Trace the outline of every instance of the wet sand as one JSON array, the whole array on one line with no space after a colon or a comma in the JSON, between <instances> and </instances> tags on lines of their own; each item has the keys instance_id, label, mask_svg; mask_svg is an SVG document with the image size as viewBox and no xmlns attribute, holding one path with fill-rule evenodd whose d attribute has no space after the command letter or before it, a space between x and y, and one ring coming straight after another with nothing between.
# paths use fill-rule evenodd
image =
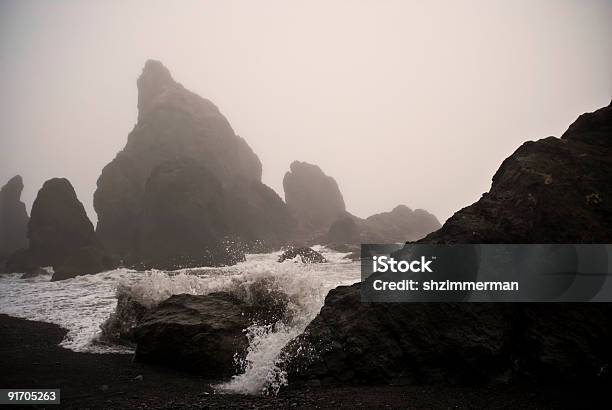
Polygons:
<instances>
[{"instance_id":1,"label":"wet sand","mask_svg":"<svg viewBox=\"0 0 612 410\"><path fill-rule=\"evenodd\" d=\"M276 397L218 394L210 387L210 383L219 382L204 379L195 375L133 362L132 355L78 353L57 346L67 332L54 324L27 321L0 314L0 388L60 388L62 405L22 406L24 408L117 409L185 409L222 408L480 408L584 408L607 407L604 402L612 403L612 397L594 389L577 389L570 386L543 389L532 386L463 387L441 386L302 387L285 389Z\"/></svg>"}]
</instances>

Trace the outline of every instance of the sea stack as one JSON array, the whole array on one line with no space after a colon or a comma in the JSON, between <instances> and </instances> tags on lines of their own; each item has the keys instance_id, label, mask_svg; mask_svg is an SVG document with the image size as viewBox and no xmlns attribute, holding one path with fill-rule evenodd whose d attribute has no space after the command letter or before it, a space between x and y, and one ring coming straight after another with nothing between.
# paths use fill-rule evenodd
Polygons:
<instances>
[{"instance_id":1,"label":"sea stack","mask_svg":"<svg viewBox=\"0 0 612 410\"><path fill-rule=\"evenodd\" d=\"M30 271L36 267L52 266L54 270L53 280L65 279L79 275L96 273L113 268L113 264L111 260L106 254L96 236L92 225L70 182L64 178L54 178L45 182L38 194L33 204L28 229L29 248L14 253L9 260L9 268L13 271Z\"/></svg>"},{"instance_id":2,"label":"sea stack","mask_svg":"<svg viewBox=\"0 0 612 410\"><path fill-rule=\"evenodd\" d=\"M261 183L262 166L260 160L243 138L236 135L229 123L213 103L188 90L174 80L166 67L160 61L148 60L138 80L138 122L128 136L127 144L102 171L94 197L94 206L98 216L97 233L104 245L117 256L130 265L146 264L152 260L143 260L154 248L145 234L152 229L158 231L162 228L148 217L156 213L156 207L166 207L176 193L167 185L168 191L162 193L159 178L167 180L175 175L179 178L186 172L193 172L204 179L193 183L201 188L222 189L224 201L223 215L217 215L220 221L232 220L224 228L216 227L214 236L232 236L243 242L245 247L259 246L265 248L280 246L290 235L293 225L288 209L275 192ZM207 258L189 253L194 258L186 258L183 249L193 248L187 237L173 235L166 239L166 260L182 261L173 267L196 266ZM214 217L206 212L216 212L216 205L213 210L186 205L181 211L182 221L196 221L200 226ZM232 263L230 259L214 258L216 262ZM208 248L202 248L202 253L217 252ZM182 250L171 255L171 249ZM181 163L190 164L188 171ZM198 170L194 167L204 167L205 171ZM163 268L172 268L168 264L164 263ZM216 241L213 247L222 245ZM152 193L153 185L157 191Z\"/></svg>"},{"instance_id":3,"label":"sea stack","mask_svg":"<svg viewBox=\"0 0 612 410\"><path fill-rule=\"evenodd\" d=\"M12 178L4 185L0 191L0 259L2 259L2 255L8 255L16 250L28 247L27 232L28 216L25 205L21 200L21 194L24 186L21 176L17 175Z\"/></svg>"},{"instance_id":4,"label":"sea stack","mask_svg":"<svg viewBox=\"0 0 612 410\"><path fill-rule=\"evenodd\" d=\"M295 160L290 166L290 170L284 175L283 186L285 194L285 200L292 214L299 223L300 231L309 233L326 232L334 221L346 213L346 209L344 199L334 178L325 174L319 166Z\"/></svg>"}]
</instances>

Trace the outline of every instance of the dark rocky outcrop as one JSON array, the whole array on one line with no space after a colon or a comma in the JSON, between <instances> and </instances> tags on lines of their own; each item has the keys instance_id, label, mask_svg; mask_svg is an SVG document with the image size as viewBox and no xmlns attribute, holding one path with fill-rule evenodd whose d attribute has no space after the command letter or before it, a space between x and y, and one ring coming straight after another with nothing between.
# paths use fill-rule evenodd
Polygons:
<instances>
[{"instance_id":1,"label":"dark rocky outcrop","mask_svg":"<svg viewBox=\"0 0 612 410\"><path fill-rule=\"evenodd\" d=\"M592 383L610 379L608 365L612 360L612 306L608 304L471 304L427 303L409 304L361 303L359 284L337 288L330 292L320 313L300 336L284 352L292 357L299 345L301 353L290 362L289 374L292 380L316 379L324 382L367 383L420 382L487 383L498 381L529 380L547 384L565 382ZM502 164L493 179L492 189L476 203L459 211L438 230L421 241L427 243L610 243L612 236L612 105L582 116L558 139L552 137L524 144Z\"/></svg>"},{"instance_id":2,"label":"dark rocky outcrop","mask_svg":"<svg viewBox=\"0 0 612 410\"><path fill-rule=\"evenodd\" d=\"M45 182L34 201L28 228L29 248L13 253L8 262L8 269L17 272L29 272L37 267L46 266L52 266L54 270L53 280L64 279L82 274L95 273L113 268L113 262L108 256L96 236L92 225L70 182L64 178L55 178Z\"/></svg>"},{"instance_id":3,"label":"dark rocky outcrop","mask_svg":"<svg viewBox=\"0 0 612 410\"><path fill-rule=\"evenodd\" d=\"M248 343L247 337L243 332L250 324L247 304L227 293L220 292L203 296L185 295L174 295L146 313L139 325L133 330L137 345L135 360L144 362L161 364L196 372L205 376L217 378L230 376L238 371L235 357L244 357Z\"/></svg>"},{"instance_id":4,"label":"dark rocky outcrop","mask_svg":"<svg viewBox=\"0 0 612 410\"><path fill-rule=\"evenodd\" d=\"M8 255L17 250L28 247L27 232L28 217L25 205L21 200L21 195L23 188L23 184L21 176L17 175L9 180L0 191L0 261L4 260Z\"/></svg>"},{"instance_id":5,"label":"dark rocky outcrop","mask_svg":"<svg viewBox=\"0 0 612 410\"><path fill-rule=\"evenodd\" d=\"M155 214L174 200L168 197L178 192L170 185L165 186L170 189L167 193L155 180L165 174L164 181L176 174L182 175L186 170L180 163L191 161L205 169L198 189L209 188L223 191L226 212L219 221L238 220L244 222L230 224L226 229L236 236L248 236L241 239L249 246L257 245L264 248L275 247L286 241L293 228L293 222L285 205L275 192L261 183L262 168L259 159L244 140L235 134L227 120L213 103L191 92L173 80L168 70L158 61L148 60L138 81L138 122L128 137L127 145L102 171L94 197L94 206L98 215L97 233L102 241L114 254L127 261L137 264L140 252L146 257L149 249L157 249L156 245L141 242L156 221L147 220L147 215ZM208 258L213 265L223 258L206 256L207 252L218 254L217 249L202 249L202 255L194 255L193 248L197 245L189 243L189 238L175 235L170 239L163 239L168 247L165 255L170 260L180 261L175 267L181 266L186 260L184 253L171 253L178 249L186 249L193 267ZM183 213L180 217L183 224L197 216ZM179 212L191 212L196 210L196 204L192 203ZM161 202L151 204L146 201L153 196ZM151 185L159 189L153 195ZM211 229L225 231L219 225ZM172 164L176 165L176 170L170 169ZM215 243L216 248L223 245Z\"/></svg>"},{"instance_id":6,"label":"dark rocky outcrop","mask_svg":"<svg viewBox=\"0 0 612 410\"><path fill-rule=\"evenodd\" d=\"M294 161L290 166L290 171L285 174L283 181L283 186L287 205L299 224L300 230L305 235L312 235L316 233L326 233L332 223L346 212L344 200L336 182L332 177L328 176L317 166L304 162Z\"/></svg>"},{"instance_id":7,"label":"dark rocky outcrop","mask_svg":"<svg viewBox=\"0 0 612 410\"><path fill-rule=\"evenodd\" d=\"M282 262L286 260L290 260L295 258L299 256L302 263L323 263L327 262L326 258L318 252L310 248L306 247L294 247L296 248L291 248L282 253L277 262Z\"/></svg>"},{"instance_id":8,"label":"dark rocky outcrop","mask_svg":"<svg viewBox=\"0 0 612 410\"><path fill-rule=\"evenodd\" d=\"M581 115L560 138L549 137L535 142L526 142L504 161L494 176L490 191L484 194L480 200L454 214L441 229L427 236L424 240L431 243L544 243L550 242L565 243L609 243L612 223L612 133L612 107L608 106L595 112Z\"/></svg>"},{"instance_id":9,"label":"dark rocky outcrop","mask_svg":"<svg viewBox=\"0 0 612 410\"><path fill-rule=\"evenodd\" d=\"M335 383L439 383L462 384L509 382L520 380L550 384L576 381L593 382L610 375L602 374L612 357L609 347L612 336L612 308L607 304L587 304L566 306L549 304L524 304L520 305L496 304L405 303L389 304L384 303L362 304L359 285L334 288L327 296L324 307L302 336L286 349L291 355L299 345L301 354L291 361L290 371L294 380L316 380Z\"/></svg>"}]
</instances>

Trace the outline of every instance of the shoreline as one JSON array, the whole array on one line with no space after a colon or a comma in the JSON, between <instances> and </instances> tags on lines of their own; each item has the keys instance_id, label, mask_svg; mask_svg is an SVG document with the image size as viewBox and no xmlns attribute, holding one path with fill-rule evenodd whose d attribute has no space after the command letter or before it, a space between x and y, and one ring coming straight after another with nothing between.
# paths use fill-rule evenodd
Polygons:
<instances>
[{"instance_id":1,"label":"shoreline","mask_svg":"<svg viewBox=\"0 0 612 410\"><path fill-rule=\"evenodd\" d=\"M210 386L220 380L207 380L196 375L156 366L133 362L131 354L110 354L78 353L58 346L67 331L57 325L16 318L0 313L0 388L61 388L61 405L51 408L86 408L95 409L118 408L126 409L149 408L153 409L246 408L444 408L573 408L595 407L600 393L605 399L605 392L586 391L578 389L541 388L537 386L486 386L482 387L426 386L296 387L282 390L278 396L258 396L215 393ZM37 408L34 404L23 408Z\"/></svg>"}]
</instances>

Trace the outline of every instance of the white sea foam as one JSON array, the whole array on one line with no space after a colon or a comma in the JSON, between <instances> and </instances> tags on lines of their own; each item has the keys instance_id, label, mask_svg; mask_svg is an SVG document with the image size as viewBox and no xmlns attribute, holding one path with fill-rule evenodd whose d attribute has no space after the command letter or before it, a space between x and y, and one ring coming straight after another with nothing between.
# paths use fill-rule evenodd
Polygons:
<instances>
[{"instance_id":1,"label":"white sea foam","mask_svg":"<svg viewBox=\"0 0 612 410\"><path fill-rule=\"evenodd\" d=\"M0 313L31 320L58 324L69 331L61 343L62 347L81 352L112 353L130 353L125 347L99 345L92 342L100 333L99 325L114 311L116 303L115 288L118 281L137 280L140 273L123 269L116 270L93 275L85 275L64 281L50 282L51 275L45 275L28 279L20 279L21 274L0 275Z\"/></svg>"},{"instance_id":2,"label":"white sea foam","mask_svg":"<svg viewBox=\"0 0 612 410\"><path fill-rule=\"evenodd\" d=\"M0 313L22 318L58 324L68 330L66 338L61 342L61 346L75 351L101 353L131 353L128 347L97 343L100 333L100 326L115 309L117 292L125 292L146 306L154 306L172 295L184 293L202 295L218 291L230 291L241 295L246 299L253 297L253 289L262 285L271 290L282 293L289 300L285 320L275 326L252 326L245 330L250 343L243 367L246 371L235 376L228 382L216 386L217 390L249 394L276 390L287 381L278 366L279 355L282 349L290 340L299 335L319 311L329 290L339 285L354 283L359 279L359 265L344 258L345 254L334 252L322 247L313 247L327 257L328 263L320 264L303 264L294 259L277 263L279 253L247 255L246 261L230 267L187 269L169 272L155 270L140 272L124 269L119 269L94 275L86 275L58 282L49 282L50 275L28 279L20 279L21 274L0 275Z\"/></svg>"}]
</instances>

